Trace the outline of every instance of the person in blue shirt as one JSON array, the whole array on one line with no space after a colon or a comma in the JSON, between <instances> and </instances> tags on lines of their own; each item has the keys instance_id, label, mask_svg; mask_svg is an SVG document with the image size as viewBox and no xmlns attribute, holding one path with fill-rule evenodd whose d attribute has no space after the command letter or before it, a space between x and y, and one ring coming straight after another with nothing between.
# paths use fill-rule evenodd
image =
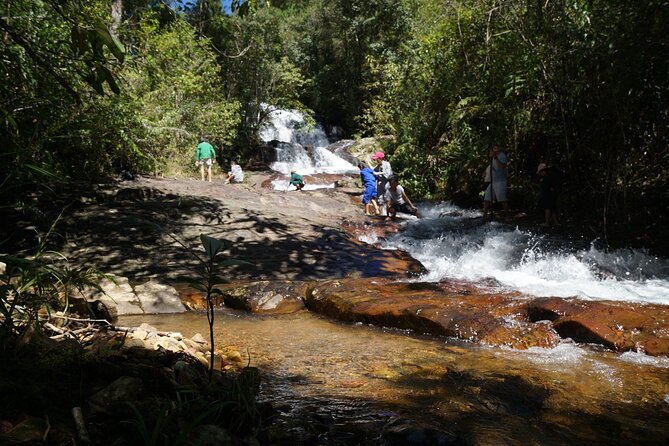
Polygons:
<instances>
[{"instance_id":1,"label":"person in blue shirt","mask_svg":"<svg viewBox=\"0 0 669 446\"><path fill-rule=\"evenodd\" d=\"M359 166L362 182L365 189L362 198L362 202L364 206L366 215L379 215L379 208L376 201L377 195L376 180L376 176L374 175L374 171L363 163L360 163ZM373 206L375 213L371 212Z\"/></svg>"}]
</instances>

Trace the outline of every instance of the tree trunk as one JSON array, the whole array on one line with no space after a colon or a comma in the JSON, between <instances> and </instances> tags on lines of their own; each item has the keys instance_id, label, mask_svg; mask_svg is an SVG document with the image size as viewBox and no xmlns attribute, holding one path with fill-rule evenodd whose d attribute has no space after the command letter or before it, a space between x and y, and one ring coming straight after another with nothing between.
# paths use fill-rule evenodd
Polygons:
<instances>
[{"instance_id":1,"label":"tree trunk","mask_svg":"<svg viewBox=\"0 0 669 446\"><path fill-rule=\"evenodd\" d=\"M112 22L111 27L111 31L115 34L121 22L123 14L123 0L112 0L111 11Z\"/></svg>"}]
</instances>

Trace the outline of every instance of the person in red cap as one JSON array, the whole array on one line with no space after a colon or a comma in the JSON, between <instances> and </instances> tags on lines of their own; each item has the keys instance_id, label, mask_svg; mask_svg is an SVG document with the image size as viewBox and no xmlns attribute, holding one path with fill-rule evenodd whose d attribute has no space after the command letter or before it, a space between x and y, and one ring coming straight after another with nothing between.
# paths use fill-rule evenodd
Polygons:
<instances>
[{"instance_id":1,"label":"person in red cap","mask_svg":"<svg viewBox=\"0 0 669 446\"><path fill-rule=\"evenodd\" d=\"M378 151L371 157L377 164L374 169L374 174L376 178L377 182L378 203L381 209L381 215L388 215L388 207L385 201L385 192L386 192L389 179L393 174L391 166L389 162L385 160L385 156L384 152Z\"/></svg>"}]
</instances>

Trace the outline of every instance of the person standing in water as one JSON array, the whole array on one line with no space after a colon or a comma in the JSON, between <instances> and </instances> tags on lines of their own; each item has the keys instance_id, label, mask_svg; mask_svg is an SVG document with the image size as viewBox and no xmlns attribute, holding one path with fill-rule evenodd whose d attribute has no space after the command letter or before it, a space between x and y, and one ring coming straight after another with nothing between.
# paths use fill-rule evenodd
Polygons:
<instances>
[{"instance_id":1,"label":"person standing in water","mask_svg":"<svg viewBox=\"0 0 669 446\"><path fill-rule=\"evenodd\" d=\"M374 174L377 180L377 200L382 212L387 215L387 204L385 200L385 193L389 179L393 174L392 168L389 162L385 158L384 152L376 152L371 158L377 162L377 164L374 169Z\"/></svg>"},{"instance_id":2,"label":"person standing in water","mask_svg":"<svg viewBox=\"0 0 669 446\"><path fill-rule=\"evenodd\" d=\"M537 170L537 175L540 183L539 206L544 212L544 226L548 227L560 225L558 217L558 201L561 185L560 173L554 168L543 163L539 163Z\"/></svg>"},{"instance_id":3,"label":"person standing in water","mask_svg":"<svg viewBox=\"0 0 669 446\"><path fill-rule=\"evenodd\" d=\"M200 137L200 142L196 149L196 156L195 165L200 167L201 180L205 182L205 166L207 166L207 178L210 183L212 180L212 165L216 160L216 154L213 146L208 142L206 137Z\"/></svg>"},{"instance_id":4,"label":"person standing in water","mask_svg":"<svg viewBox=\"0 0 669 446\"><path fill-rule=\"evenodd\" d=\"M486 171L486 181L488 185L485 192L484 198L483 217L485 221L489 218L492 208L493 202L498 202L502 204L504 211L504 220L509 221L509 212L507 196L508 159L505 153L501 150L497 144L493 144L489 151L490 164Z\"/></svg>"}]
</instances>

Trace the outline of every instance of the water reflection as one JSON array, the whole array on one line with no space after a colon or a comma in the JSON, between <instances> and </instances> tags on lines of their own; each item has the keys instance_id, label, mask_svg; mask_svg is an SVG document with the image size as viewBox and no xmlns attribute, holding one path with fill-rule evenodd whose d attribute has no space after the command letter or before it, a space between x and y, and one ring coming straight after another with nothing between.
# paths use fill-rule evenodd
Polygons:
<instances>
[{"instance_id":1,"label":"water reflection","mask_svg":"<svg viewBox=\"0 0 669 446\"><path fill-rule=\"evenodd\" d=\"M367 444L355 435L347 440L343 432L378 428L396 416L429 423L453 433L472 445L515 444L666 444L669 440L669 370L666 358L652 358L636 354L619 355L566 343L554 349L507 350L475 346L447 339L430 339L399 331L384 330L368 326L333 323L308 313L277 317L262 317L225 310L217 313L216 339L220 346L233 346L268 377L262 386L261 397L292 416L305 418L305 422L329 423L331 444ZM206 317L201 314L188 314L126 317L120 322L126 326L146 322L162 330L180 331L187 336L207 331Z\"/></svg>"}]
</instances>

